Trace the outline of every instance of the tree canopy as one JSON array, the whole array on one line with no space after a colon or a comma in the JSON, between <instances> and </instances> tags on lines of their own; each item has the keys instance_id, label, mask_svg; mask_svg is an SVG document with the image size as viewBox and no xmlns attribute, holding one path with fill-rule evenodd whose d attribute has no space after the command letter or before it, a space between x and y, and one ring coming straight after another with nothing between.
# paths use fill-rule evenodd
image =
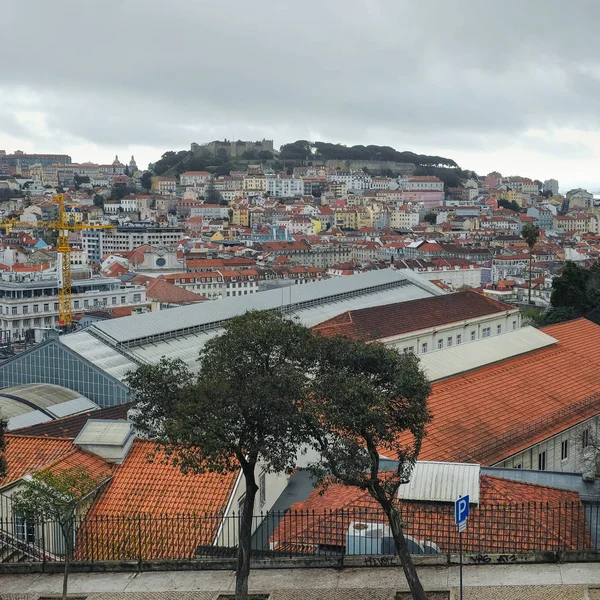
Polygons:
<instances>
[{"instance_id":1,"label":"tree canopy","mask_svg":"<svg viewBox=\"0 0 600 600\"><path fill-rule=\"evenodd\" d=\"M314 417L315 446L320 459L311 465L311 469L318 482L337 482L367 491L381 506L388 518L398 553L413 596L417 600L425 597L402 532L402 522L396 506L397 491L400 485L409 481L412 470L417 459L430 417L426 402L430 392L430 385L419 364L419 359L412 353L405 354L377 342L369 343L336 337L330 338L325 337L316 339L316 367L312 390L307 401L307 411ZM382 473L380 458L382 454L395 460L397 465Z\"/></svg>"},{"instance_id":2,"label":"tree canopy","mask_svg":"<svg viewBox=\"0 0 600 600\"><path fill-rule=\"evenodd\" d=\"M142 187L146 190L150 190L152 185L152 174L150 171L146 171L141 175L140 179L140 183Z\"/></svg>"},{"instance_id":3,"label":"tree canopy","mask_svg":"<svg viewBox=\"0 0 600 600\"><path fill-rule=\"evenodd\" d=\"M208 204L212 204L227 205L227 202L223 198L220 192L216 188L214 182L212 179L206 188L204 195L205 202Z\"/></svg>"},{"instance_id":4,"label":"tree canopy","mask_svg":"<svg viewBox=\"0 0 600 600\"><path fill-rule=\"evenodd\" d=\"M236 599L247 599L251 551L252 516L257 492L256 468L259 463L266 469L281 472L294 466L299 445L306 440L306 428L299 409L309 385L307 351L310 347L311 331L301 325L276 313L253 311L232 319L225 325L223 334L208 341L201 352L198 376L193 376L183 361L164 358L156 365L141 365L127 380L134 394L139 412L134 419L138 428L164 448L173 463L185 472L225 472L242 469L246 489L242 508L239 533Z\"/></svg>"},{"instance_id":5,"label":"tree canopy","mask_svg":"<svg viewBox=\"0 0 600 600\"><path fill-rule=\"evenodd\" d=\"M579 317L584 317L600 325L600 261L597 261L590 269L569 261L565 265L561 275L554 278L552 282L551 305L550 309L541 314L536 323L538 326L556 323Z\"/></svg>"},{"instance_id":6,"label":"tree canopy","mask_svg":"<svg viewBox=\"0 0 600 600\"><path fill-rule=\"evenodd\" d=\"M454 160L442 157L418 154L408 151L400 152L388 146L365 145L357 145L349 147L344 145L318 141L312 142L305 140L299 140L282 145L280 149L280 155L282 159L305 160L312 156L321 160L376 161L389 161L407 163L412 163L419 166L433 166L458 167Z\"/></svg>"},{"instance_id":7,"label":"tree canopy","mask_svg":"<svg viewBox=\"0 0 600 600\"><path fill-rule=\"evenodd\" d=\"M498 202L498 207L503 208L508 210L512 210L516 212L520 212L521 208L516 201L512 200L513 201L509 201L505 199L499 199Z\"/></svg>"}]
</instances>

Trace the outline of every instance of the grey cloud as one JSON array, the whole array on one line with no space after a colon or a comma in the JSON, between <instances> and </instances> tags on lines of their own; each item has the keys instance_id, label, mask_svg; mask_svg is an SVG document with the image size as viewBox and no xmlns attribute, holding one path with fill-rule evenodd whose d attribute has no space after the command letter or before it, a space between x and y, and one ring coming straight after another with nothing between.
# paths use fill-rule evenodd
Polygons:
<instances>
[{"instance_id":1,"label":"grey cloud","mask_svg":"<svg viewBox=\"0 0 600 600\"><path fill-rule=\"evenodd\" d=\"M15 2L3 7L3 42L5 50L14 50L14 59L2 63L0 94L22 85L35 92L52 128L58 135L103 146L148 145L165 149L216 137L273 136L277 144L318 132L332 141L372 142L367 135L374 130L387 133L387 144L403 148L451 147L453 140L462 145L485 146L485 140L519 138L527 129L563 127L600 129L600 114L597 110L600 60L593 46L600 5L596 0L505 0L501 3L476 0L428 0L418 3L406 0L306 0L302 3L235 0L116 1L32 0L26 16ZM28 135L7 117L0 128L15 137ZM573 153L576 149L553 145L549 151Z\"/></svg>"}]
</instances>

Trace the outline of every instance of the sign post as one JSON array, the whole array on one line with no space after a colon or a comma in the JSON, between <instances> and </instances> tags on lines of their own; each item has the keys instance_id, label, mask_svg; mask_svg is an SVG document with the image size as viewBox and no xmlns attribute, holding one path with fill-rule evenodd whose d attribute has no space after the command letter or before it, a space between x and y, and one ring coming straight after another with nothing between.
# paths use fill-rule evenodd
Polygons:
<instances>
[{"instance_id":1,"label":"sign post","mask_svg":"<svg viewBox=\"0 0 600 600\"><path fill-rule=\"evenodd\" d=\"M462 548L462 534L466 527L466 522L469 515L469 496L467 495L458 498L455 502L455 522L458 527L459 535L459 578L460 600L463 600L463 571Z\"/></svg>"}]
</instances>

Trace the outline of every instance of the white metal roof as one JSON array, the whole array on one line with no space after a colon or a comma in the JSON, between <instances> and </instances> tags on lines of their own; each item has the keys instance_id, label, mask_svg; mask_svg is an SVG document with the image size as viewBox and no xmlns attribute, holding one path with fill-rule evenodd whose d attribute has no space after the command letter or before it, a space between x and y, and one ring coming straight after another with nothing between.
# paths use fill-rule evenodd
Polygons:
<instances>
[{"instance_id":1,"label":"white metal roof","mask_svg":"<svg viewBox=\"0 0 600 600\"><path fill-rule=\"evenodd\" d=\"M119 381L123 381L128 372L135 371L139 363L154 364L163 356L182 359L192 371L197 370L197 357L207 341L221 332L220 326L162 338L150 338L134 346L117 348L119 341L114 337L116 331L129 331L132 339L155 334L149 332L168 331L167 325L174 330L193 326L193 322L184 322L185 316L194 316L197 325L203 317L206 323L219 322L253 308L264 309L272 307L274 295L277 299L277 307L289 303L289 297L295 303L300 298L312 297L321 298L322 302L309 306L304 306L289 312L305 325L311 327L346 311L422 298L443 293L437 287L411 272L387 269L363 274L263 292L249 296L235 297L183 307L183 309L196 309L206 307L202 312L197 310L181 312L181 308L168 309L157 314L137 315L94 324L85 330L60 337L60 341L73 351ZM399 286L377 290L374 286L399 281ZM349 290L365 292L340 299L336 296ZM327 282L326 291L316 294L310 290L319 289ZM298 295L303 288L310 288L308 292ZM126 343L126 335L119 338ZM108 327L111 335L105 336ZM347 284L351 280L355 280L352 285Z\"/></svg>"},{"instance_id":2,"label":"white metal roof","mask_svg":"<svg viewBox=\"0 0 600 600\"><path fill-rule=\"evenodd\" d=\"M7 430L10 431L46 422L53 420L52 419L40 411L33 410L28 412L8 418L7 421ZM0 416L5 417L3 406L0 410Z\"/></svg>"},{"instance_id":3,"label":"white metal roof","mask_svg":"<svg viewBox=\"0 0 600 600\"><path fill-rule=\"evenodd\" d=\"M111 420L89 419L74 441L75 444L82 445L99 445L122 446L133 433L133 425L129 421L121 420Z\"/></svg>"},{"instance_id":4,"label":"white metal roof","mask_svg":"<svg viewBox=\"0 0 600 600\"><path fill-rule=\"evenodd\" d=\"M137 364L106 344L93 337L87 330L86 330L62 336L59 339L63 344L76 353L89 361L97 367L118 380L122 380L129 371L136 371ZM129 317L123 317L121 320Z\"/></svg>"},{"instance_id":5,"label":"white metal roof","mask_svg":"<svg viewBox=\"0 0 600 600\"><path fill-rule=\"evenodd\" d=\"M453 503L460 497L468 494L470 503L479 504L480 480L480 465L476 464L423 461L416 461L412 474L410 482L399 487L398 498L405 500Z\"/></svg>"},{"instance_id":6,"label":"white metal roof","mask_svg":"<svg viewBox=\"0 0 600 600\"><path fill-rule=\"evenodd\" d=\"M493 363L536 350L555 344L558 340L533 327L524 327L524 328L472 342L465 343L442 350L420 355L421 364L431 381L443 379Z\"/></svg>"},{"instance_id":7,"label":"white metal roof","mask_svg":"<svg viewBox=\"0 0 600 600\"><path fill-rule=\"evenodd\" d=\"M405 287L418 287L422 296L439 295L443 293L439 288L408 270L383 269L345 277L335 278L322 281L266 291L246 296L233 297L170 309L161 314L159 319L155 314L149 313L96 323L91 326L95 331L109 339L114 343L123 343L149 336L158 336L181 330L218 323L244 313L249 310L270 310L301 303L312 302L323 304L336 301L341 294L356 295L373 293L377 286L387 286L409 284ZM404 299L400 292L396 301Z\"/></svg>"}]
</instances>

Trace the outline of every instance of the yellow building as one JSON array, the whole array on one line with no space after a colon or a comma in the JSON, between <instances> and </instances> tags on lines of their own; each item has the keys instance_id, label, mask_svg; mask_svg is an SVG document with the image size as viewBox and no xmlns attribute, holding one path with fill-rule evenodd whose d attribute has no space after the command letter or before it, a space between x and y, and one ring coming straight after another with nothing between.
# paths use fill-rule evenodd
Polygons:
<instances>
[{"instance_id":1,"label":"yellow building","mask_svg":"<svg viewBox=\"0 0 600 600\"><path fill-rule=\"evenodd\" d=\"M523 206L523 197L522 192L515 190L510 189L502 193L502 198L510 202L515 201L519 206Z\"/></svg>"},{"instance_id":2,"label":"yellow building","mask_svg":"<svg viewBox=\"0 0 600 600\"><path fill-rule=\"evenodd\" d=\"M267 189L267 182L265 177L261 175L249 175L246 177L244 177L244 185L243 189L246 191L259 192L265 192Z\"/></svg>"},{"instance_id":3,"label":"yellow building","mask_svg":"<svg viewBox=\"0 0 600 600\"><path fill-rule=\"evenodd\" d=\"M175 192L177 184L176 178L155 176L156 177L152 177L151 192L157 194L164 195L168 195Z\"/></svg>"},{"instance_id":4,"label":"yellow building","mask_svg":"<svg viewBox=\"0 0 600 600\"><path fill-rule=\"evenodd\" d=\"M250 223L250 212L248 208L244 207L233 206L231 207L232 213L232 224L240 226L249 227Z\"/></svg>"}]
</instances>

